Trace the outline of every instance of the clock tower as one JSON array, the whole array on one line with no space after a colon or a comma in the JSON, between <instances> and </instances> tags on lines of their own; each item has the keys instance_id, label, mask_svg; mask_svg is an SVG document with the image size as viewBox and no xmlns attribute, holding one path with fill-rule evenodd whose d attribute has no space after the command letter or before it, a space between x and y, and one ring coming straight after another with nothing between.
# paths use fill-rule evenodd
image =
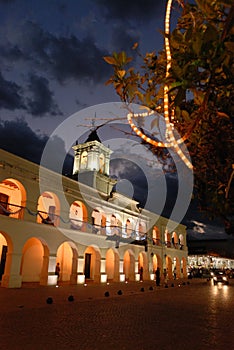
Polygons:
<instances>
[{"instance_id":1,"label":"clock tower","mask_svg":"<svg viewBox=\"0 0 234 350\"><path fill-rule=\"evenodd\" d=\"M73 178L78 179L78 181L83 183L98 190L102 195L109 197L114 185L116 184L116 180L112 179L109 175L110 156L112 152L109 148L104 145L98 137L96 129L93 129L90 133L87 139L84 143L73 146L74 153Z\"/></svg>"}]
</instances>

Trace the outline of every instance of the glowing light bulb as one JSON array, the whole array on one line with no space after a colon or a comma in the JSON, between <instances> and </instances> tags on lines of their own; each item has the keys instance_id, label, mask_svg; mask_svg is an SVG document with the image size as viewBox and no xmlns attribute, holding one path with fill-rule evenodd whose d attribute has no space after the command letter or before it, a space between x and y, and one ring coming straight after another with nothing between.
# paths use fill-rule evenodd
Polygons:
<instances>
[{"instance_id":1,"label":"glowing light bulb","mask_svg":"<svg viewBox=\"0 0 234 350\"><path fill-rule=\"evenodd\" d=\"M127 115L127 119L130 126L135 133L144 140L148 143L156 147L163 147L167 148L172 147L176 152L181 159L186 165L190 169L194 168L193 167L190 161L181 150L178 145L182 143L186 139L186 135L176 141L173 131L174 125L170 121L169 102L169 98L168 94L169 92L169 88L166 84L164 87L164 115L166 127L166 137L169 142L167 143L153 140L147 136L136 126L132 120L132 117L146 117L154 113L154 111L149 111L137 114L129 113ZM166 9L165 22L165 40L166 62L166 77L168 77L171 66L171 55L169 38L170 30L170 18L172 3L173 0L168 0ZM174 109L172 109L171 114L171 120L174 120Z\"/></svg>"}]
</instances>

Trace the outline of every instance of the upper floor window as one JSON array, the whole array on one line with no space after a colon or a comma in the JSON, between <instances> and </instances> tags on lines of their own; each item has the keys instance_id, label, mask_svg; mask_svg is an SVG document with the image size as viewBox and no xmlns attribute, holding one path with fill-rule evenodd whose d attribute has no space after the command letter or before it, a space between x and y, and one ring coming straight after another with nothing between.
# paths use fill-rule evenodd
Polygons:
<instances>
[{"instance_id":1,"label":"upper floor window","mask_svg":"<svg viewBox=\"0 0 234 350\"><path fill-rule=\"evenodd\" d=\"M83 153L82 151L80 165L81 165L80 167L81 169L85 169L87 166L87 159L88 155L87 151L84 151Z\"/></svg>"},{"instance_id":2,"label":"upper floor window","mask_svg":"<svg viewBox=\"0 0 234 350\"><path fill-rule=\"evenodd\" d=\"M99 157L99 171L102 173L104 173L105 169L105 158L102 152Z\"/></svg>"},{"instance_id":3,"label":"upper floor window","mask_svg":"<svg viewBox=\"0 0 234 350\"><path fill-rule=\"evenodd\" d=\"M5 194L1 193L0 194L0 214L5 215L9 215L8 210L8 206L9 196Z\"/></svg>"}]
</instances>

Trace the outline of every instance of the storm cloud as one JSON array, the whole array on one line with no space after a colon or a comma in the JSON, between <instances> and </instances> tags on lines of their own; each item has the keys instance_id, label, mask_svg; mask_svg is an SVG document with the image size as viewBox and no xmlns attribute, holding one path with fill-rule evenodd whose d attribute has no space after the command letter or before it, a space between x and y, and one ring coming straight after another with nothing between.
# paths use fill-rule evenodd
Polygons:
<instances>
[{"instance_id":1,"label":"storm cloud","mask_svg":"<svg viewBox=\"0 0 234 350\"><path fill-rule=\"evenodd\" d=\"M80 39L73 35L65 37L54 35L41 28L39 24L29 21L20 26L16 34L8 37L6 41L1 43L0 48L0 53L2 60L2 66L6 74L6 78L9 74L12 80L8 80L0 74L0 107L11 110L18 109L26 109L28 113L35 117L41 117L47 115L52 116L62 114L50 87L53 81L64 88L68 84L72 81L88 86L94 84L103 84L107 80L111 73L111 68L103 61L103 56L108 55L107 51L99 48L91 36Z\"/></svg>"},{"instance_id":2,"label":"storm cloud","mask_svg":"<svg viewBox=\"0 0 234 350\"><path fill-rule=\"evenodd\" d=\"M28 99L28 109L30 113L34 116L40 117L43 116L48 113L51 115L56 115L61 114L61 113L57 105L53 100L53 94L49 87L49 82L46 78L31 74L33 75L30 75L28 88L32 97Z\"/></svg>"},{"instance_id":3,"label":"storm cloud","mask_svg":"<svg viewBox=\"0 0 234 350\"><path fill-rule=\"evenodd\" d=\"M35 69L42 72L47 72L51 80L55 78L58 82L63 83L70 79L81 80L88 82L103 83L110 73L110 67L103 61L103 56L108 55L108 51L98 47L93 38L90 36L80 39L74 35L67 37L54 35L43 29L36 23L29 21L18 28L19 33L11 38L4 45L0 45L0 53L2 58L12 63L16 63L23 60L29 64L28 68Z\"/></svg>"},{"instance_id":4,"label":"storm cloud","mask_svg":"<svg viewBox=\"0 0 234 350\"><path fill-rule=\"evenodd\" d=\"M48 142L49 138L47 135L38 134L31 129L27 123L23 118L19 118L13 121L6 121L0 120L0 148L37 164L40 164L42 153L47 142ZM56 170L56 165L59 160L63 157L64 161L63 172L65 174L71 174L73 161L73 157L65 151L64 141L57 137L49 141L53 146L54 151L53 156L53 162L47 167L52 170Z\"/></svg>"},{"instance_id":5,"label":"storm cloud","mask_svg":"<svg viewBox=\"0 0 234 350\"><path fill-rule=\"evenodd\" d=\"M19 118L13 121L0 121L0 148L36 163L39 163L40 161L42 151L48 139L48 136L42 135L37 134L31 129L23 118Z\"/></svg>"},{"instance_id":6,"label":"storm cloud","mask_svg":"<svg viewBox=\"0 0 234 350\"><path fill-rule=\"evenodd\" d=\"M113 26L112 35L112 44L116 49L116 51L126 51L126 52L131 54L131 57L134 53L135 52L131 50L133 46L136 42L139 42L140 34L137 30L133 29L130 28L126 29L125 25L121 23L116 24L118 25Z\"/></svg>"},{"instance_id":7,"label":"storm cloud","mask_svg":"<svg viewBox=\"0 0 234 350\"><path fill-rule=\"evenodd\" d=\"M148 21L156 18L161 15L163 9L165 8L166 4L164 0L116 0L108 1L110 0L93 0L93 2L100 6L104 13L105 17L110 20L115 19L119 19L124 21L127 20L137 20L141 22Z\"/></svg>"},{"instance_id":8,"label":"storm cloud","mask_svg":"<svg viewBox=\"0 0 234 350\"><path fill-rule=\"evenodd\" d=\"M21 109L25 109L25 107L22 96L21 97L22 89L19 85L14 82L6 80L0 72L0 108L8 109L10 110Z\"/></svg>"}]
</instances>

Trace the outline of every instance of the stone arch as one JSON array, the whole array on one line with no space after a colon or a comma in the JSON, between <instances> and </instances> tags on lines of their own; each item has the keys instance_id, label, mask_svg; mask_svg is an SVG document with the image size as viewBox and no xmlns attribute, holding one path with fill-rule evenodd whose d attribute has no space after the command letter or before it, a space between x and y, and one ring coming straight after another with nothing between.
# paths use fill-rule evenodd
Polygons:
<instances>
[{"instance_id":1,"label":"stone arch","mask_svg":"<svg viewBox=\"0 0 234 350\"><path fill-rule=\"evenodd\" d=\"M22 256L20 269L20 273L22 277L22 282L38 282L38 283L47 279L48 271L48 262L49 250L47 244L41 239L37 237L30 237L25 243L22 250Z\"/></svg>"},{"instance_id":2,"label":"stone arch","mask_svg":"<svg viewBox=\"0 0 234 350\"><path fill-rule=\"evenodd\" d=\"M180 234L179 237L179 244L181 251L183 249L184 245L184 238L183 234Z\"/></svg>"},{"instance_id":3,"label":"stone arch","mask_svg":"<svg viewBox=\"0 0 234 350\"><path fill-rule=\"evenodd\" d=\"M178 234L174 231L172 234L172 245L174 248L178 248L179 242Z\"/></svg>"},{"instance_id":4,"label":"stone arch","mask_svg":"<svg viewBox=\"0 0 234 350\"><path fill-rule=\"evenodd\" d=\"M170 233L166 228L164 236L165 236L164 240L165 238L165 246L169 248L171 247L171 234Z\"/></svg>"},{"instance_id":5,"label":"stone arch","mask_svg":"<svg viewBox=\"0 0 234 350\"><path fill-rule=\"evenodd\" d=\"M173 278L172 267L172 261L171 257L167 255L166 258L166 267L167 275L168 279L172 279Z\"/></svg>"},{"instance_id":6,"label":"stone arch","mask_svg":"<svg viewBox=\"0 0 234 350\"><path fill-rule=\"evenodd\" d=\"M187 278L187 262L186 258L183 257L181 260L181 274L182 278Z\"/></svg>"},{"instance_id":7,"label":"stone arch","mask_svg":"<svg viewBox=\"0 0 234 350\"><path fill-rule=\"evenodd\" d=\"M92 245L87 247L84 253L84 259L85 257L84 266L84 273L86 280L92 280L95 282L99 283L100 281L100 275L101 259L101 255L100 251L98 247L94 245Z\"/></svg>"},{"instance_id":8,"label":"stone arch","mask_svg":"<svg viewBox=\"0 0 234 350\"><path fill-rule=\"evenodd\" d=\"M56 264L59 263L60 265L60 276L59 281L62 282L69 282L72 284L76 284L77 282L77 278L78 256L78 251L76 246L73 242L69 241L65 241L67 242L64 242L58 247L56 260Z\"/></svg>"},{"instance_id":9,"label":"stone arch","mask_svg":"<svg viewBox=\"0 0 234 350\"><path fill-rule=\"evenodd\" d=\"M125 275L125 279L130 281L134 281L135 279L135 258L134 254L131 249L129 249L125 252L124 256L123 265L123 272Z\"/></svg>"},{"instance_id":10,"label":"stone arch","mask_svg":"<svg viewBox=\"0 0 234 350\"><path fill-rule=\"evenodd\" d=\"M0 183L0 214L6 215L15 218L19 219L23 219L24 213L24 208L26 205L26 191L22 183L15 179L11 178L7 178Z\"/></svg>"},{"instance_id":11,"label":"stone arch","mask_svg":"<svg viewBox=\"0 0 234 350\"><path fill-rule=\"evenodd\" d=\"M180 273L181 268L180 265L180 261L178 257L174 257L173 262L172 271L173 269L173 275L174 279L179 278L180 278L180 275L181 271Z\"/></svg>"},{"instance_id":12,"label":"stone arch","mask_svg":"<svg viewBox=\"0 0 234 350\"><path fill-rule=\"evenodd\" d=\"M138 258L138 271L140 275L140 280L148 280L149 278L148 261L147 255L146 252L143 251L139 253Z\"/></svg>"},{"instance_id":13,"label":"stone arch","mask_svg":"<svg viewBox=\"0 0 234 350\"><path fill-rule=\"evenodd\" d=\"M83 202L76 200L71 204L69 212L69 219L71 224L71 228L76 229L83 231L87 230L86 229L86 224L88 220L88 212L86 207Z\"/></svg>"},{"instance_id":14,"label":"stone arch","mask_svg":"<svg viewBox=\"0 0 234 350\"><path fill-rule=\"evenodd\" d=\"M136 229L136 240L140 240L145 238L146 232L147 231L146 224L144 221L140 220L141 221L137 221L135 231Z\"/></svg>"},{"instance_id":15,"label":"stone arch","mask_svg":"<svg viewBox=\"0 0 234 350\"><path fill-rule=\"evenodd\" d=\"M128 217L125 222L124 229L124 234L125 238L130 238L132 236L134 229L133 230L134 224L134 220L132 218Z\"/></svg>"},{"instance_id":16,"label":"stone arch","mask_svg":"<svg viewBox=\"0 0 234 350\"><path fill-rule=\"evenodd\" d=\"M107 250L106 257L106 268L107 280L110 281L115 281L115 282L119 281L119 260L120 262L119 254L117 250L118 249L111 248Z\"/></svg>"},{"instance_id":17,"label":"stone arch","mask_svg":"<svg viewBox=\"0 0 234 350\"><path fill-rule=\"evenodd\" d=\"M52 192L46 191L41 194L41 195L38 200L38 204L37 209L38 213L37 218L37 222L40 223L58 226L60 221L60 203L58 198L56 194Z\"/></svg>"},{"instance_id":18,"label":"stone arch","mask_svg":"<svg viewBox=\"0 0 234 350\"><path fill-rule=\"evenodd\" d=\"M108 235L115 236L113 235L121 236L122 234L122 221L121 216L117 213L113 213L108 216L108 226L107 224L106 229L107 235Z\"/></svg>"},{"instance_id":19,"label":"stone arch","mask_svg":"<svg viewBox=\"0 0 234 350\"><path fill-rule=\"evenodd\" d=\"M160 268L160 272L162 272L162 260L159 254L153 254L153 272L155 273L158 267Z\"/></svg>"},{"instance_id":20,"label":"stone arch","mask_svg":"<svg viewBox=\"0 0 234 350\"><path fill-rule=\"evenodd\" d=\"M155 245L160 246L161 244L161 240L160 231L158 227L156 226L153 227L152 235L153 245Z\"/></svg>"},{"instance_id":21,"label":"stone arch","mask_svg":"<svg viewBox=\"0 0 234 350\"><path fill-rule=\"evenodd\" d=\"M2 280L2 286L6 286L7 287L9 285L5 285L3 284L7 282L5 281L4 283L4 275L6 280L7 280L7 276L9 276L11 271L11 265L12 261L11 256L13 252L13 245L12 241L10 237L7 233L0 231L0 280Z\"/></svg>"},{"instance_id":22,"label":"stone arch","mask_svg":"<svg viewBox=\"0 0 234 350\"><path fill-rule=\"evenodd\" d=\"M92 219L93 231L94 233L101 234L105 235L106 231L106 216L102 208L96 207L92 212L92 216L91 214Z\"/></svg>"}]
</instances>

